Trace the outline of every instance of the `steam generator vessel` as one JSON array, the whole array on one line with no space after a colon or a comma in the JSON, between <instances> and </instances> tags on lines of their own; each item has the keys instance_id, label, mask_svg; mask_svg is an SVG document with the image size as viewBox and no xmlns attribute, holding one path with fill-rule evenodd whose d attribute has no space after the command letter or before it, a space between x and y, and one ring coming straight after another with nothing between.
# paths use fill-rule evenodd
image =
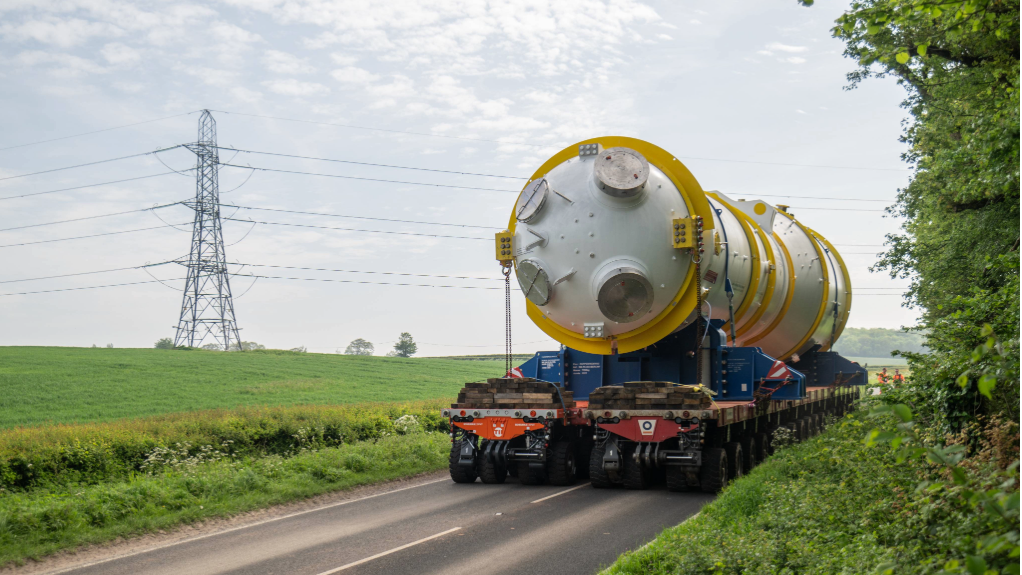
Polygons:
<instances>
[{"instance_id":1,"label":"steam generator vessel","mask_svg":"<svg viewBox=\"0 0 1022 575\"><path fill-rule=\"evenodd\" d=\"M716 491L770 454L772 437L783 427L800 439L820 430L827 415L846 411L866 380L866 370L831 351L847 321L853 299L848 271L837 250L824 236L802 224L783 206L704 190L680 160L642 139L603 136L566 148L541 165L520 193L505 231L495 235L495 257L509 274L512 270L525 297L528 317L544 332L562 344L559 350L539 353L504 377L466 385L453 408L443 411L452 428L451 473L453 481L499 483L516 474L520 482L566 484L587 476L595 487L643 488L664 479L670 489Z\"/></svg>"}]
</instances>

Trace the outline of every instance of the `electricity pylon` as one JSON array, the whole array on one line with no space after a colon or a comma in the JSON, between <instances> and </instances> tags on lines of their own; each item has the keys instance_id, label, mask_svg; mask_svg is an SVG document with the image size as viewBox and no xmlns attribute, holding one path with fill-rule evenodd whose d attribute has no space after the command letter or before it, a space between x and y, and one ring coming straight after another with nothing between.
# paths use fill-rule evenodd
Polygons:
<instances>
[{"instance_id":1,"label":"electricity pylon","mask_svg":"<svg viewBox=\"0 0 1022 575\"><path fill-rule=\"evenodd\" d=\"M242 349L229 282L220 215L218 180L219 159L216 137L216 124L209 110L203 110L199 120L198 141L185 146L197 156L196 179L196 196L193 204L189 204L195 213L190 254L187 265L188 269L180 316L175 335L175 346L201 347L204 341L212 340L224 350L230 350L233 344Z\"/></svg>"}]
</instances>

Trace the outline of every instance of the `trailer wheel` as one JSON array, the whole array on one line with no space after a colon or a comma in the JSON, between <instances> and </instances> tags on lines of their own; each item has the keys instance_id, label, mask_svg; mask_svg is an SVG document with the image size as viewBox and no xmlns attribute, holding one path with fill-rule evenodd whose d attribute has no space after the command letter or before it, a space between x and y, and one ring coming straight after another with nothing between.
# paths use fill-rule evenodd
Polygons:
<instances>
[{"instance_id":1,"label":"trailer wheel","mask_svg":"<svg viewBox=\"0 0 1022 575\"><path fill-rule=\"evenodd\" d=\"M452 443L449 459L449 472L453 481L457 483L474 483L477 477L477 472L475 467L469 467L461 466L458 462L463 441L459 440Z\"/></svg>"},{"instance_id":2,"label":"trailer wheel","mask_svg":"<svg viewBox=\"0 0 1022 575\"><path fill-rule=\"evenodd\" d=\"M603 466L603 459L607 443L605 442L599 445L594 445L591 451L589 461L589 476L592 487L601 489L614 487L614 483Z\"/></svg>"},{"instance_id":3,"label":"trailer wheel","mask_svg":"<svg viewBox=\"0 0 1022 575\"><path fill-rule=\"evenodd\" d=\"M678 466L668 466L666 470L666 482L668 490L674 492L686 492L691 490L688 482L688 477L685 469Z\"/></svg>"},{"instance_id":4,"label":"trailer wheel","mask_svg":"<svg viewBox=\"0 0 1022 575\"><path fill-rule=\"evenodd\" d=\"M808 439L816 435L815 423L812 416L805 416L800 420L804 428L804 439Z\"/></svg>"},{"instance_id":5,"label":"trailer wheel","mask_svg":"<svg viewBox=\"0 0 1022 575\"><path fill-rule=\"evenodd\" d=\"M758 440L754 435L747 435L740 440L743 458L743 468L746 473L752 470L758 462L756 452L757 454Z\"/></svg>"},{"instance_id":6,"label":"trailer wheel","mask_svg":"<svg viewBox=\"0 0 1022 575\"><path fill-rule=\"evenodd\" d=\"M555 442L551 449L551 456L547 463L547 472L548 482L552 485L565 486L574 484L576 479L576 464L575 447L574 442L567 440L563 440Z\"/></svg>"},{"instance_id":7,"label":"trailer wheel","mask_svg":"<svg viewBox=\"0 0 1022 575\"><path fill-rule=\"evenodd\" d=\"M507 477L507 465L501 462L491 461L486 458L484 458L480 465L479 476L483 483L488 484L501 484L505 482Z\"/></svg>"},{"instance_id":8,"label":"trailer wheel","mask_svg":"<svg viewBox=\"0 0 1022 575\"><path fill-rule=\"evenodd\" d=\"M623 469L622 476L622 482L625 488L632 490L645 490L650 486L652 477L651 470L648 469L639 462L636 462L632 454L628 454L622 453L622 465Z\"/></svg>"},{"instance_id":9,"label":"trailer wheel","mask_svg":"<svg viewBox=\"0 0 1022 575\"><path fill-rule=\"evenodd\" d=\"M728 473L727 456L725 450L720 448L709 448L704 451L699 474L700 486L703 492L710 493L717 493L726 485Z\"/></svg>"},{"instance_id":10,"label":"trailer wheel","mask_svg":"<svg viewBox=\"0 0 1022 575\"><path fill-rule=\"evenodd\" d=\"M531 468L528 461L523 461L518 463L518 478L520 483L524 485L542 485L546 480L546 471L542 468Z\"/></svg>"},{"instance_id":11,"label":"trailer wheel","mask_svg":"<svg viewBox=\"0 0 1022 575\"><path fill-rule=\"evenodd\" d=\"M770 435L767 433L761 433L756 435L756 455L757 463L764 461L772 454L773 450L770 441Z\"/></svg>"},{"instance_id":12,"label":"trailer wheel","mask_svg":"<svg viewBox=\"0 0 1022 575\"><path fill-rule=\"evenodd\" d=\"M729 442L724 445L727 457L727 463L729 471L728 480L734 480L744 475L744 456L741 443L736 442Z\"/></svg>"},{"instance_id":13,"label":"trailer wheel","mask_svg":"<svg viewBox=\"0 0 1022 575\"><path fill-rule=\"evenodd\" d=\"M582 439L574 442L575 448L576 474L576 479L588 479L590 476L590 471L589 462L591 457L591 453L593 449L593 444L591 440Z\"/></svg>"}]
</instances>

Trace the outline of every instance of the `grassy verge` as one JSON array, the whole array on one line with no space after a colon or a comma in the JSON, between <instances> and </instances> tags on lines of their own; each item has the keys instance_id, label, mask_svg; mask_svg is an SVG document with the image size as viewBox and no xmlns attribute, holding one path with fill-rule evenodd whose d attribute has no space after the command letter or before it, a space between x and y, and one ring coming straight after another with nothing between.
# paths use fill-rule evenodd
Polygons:
<instances>
[{"instance_id":1,"label":"grassy verge","mask_svg":"<svg viewBox=\"0 0 1022 575\"><path fill-rule=\"evenodd\" d=\"M374 441L361 441L336 447L301 452L291 457L272 456L234 460L227 458L196 463L180 462L157 474L135 474L123 481L58 490L42 489L0 495L0 566L40 557L59 550L167 528L206 518L227 516L249 510L305 498L327 492L445 468L450 444L447 434L412 431L404 435L388 435Z\"/></svg>"},{"instance_id":2,"label":"grassy verge","mask_svg":"<svg viewBox=\"0 0 1022 575\"><path fill-rule=\"evenodd\" d=\"M898 462L889 448L864 446L863 436L878 424L859 411L832 425L824 434L798 445L782 449L748 475L733 483L695 518L666 530L648 546L622 556L607 572L617 574L665 574L892 573L932 573L959 572L960 564L948 569L949 563L975 553L977 536L990 532L993 518L968 506L957 487L916 491L922 480L940 480L935 468L919 461ZM985 573L1018 573L1018 556L988 558L991 566L998 562L1005 571L992 570Z\"/></svg>"},{"instance_id":3,"label":"grassy verge","mask_svg":"<svg viewBox=\"0 0 1022 575\"><path fill-rule=\"evenodd\" d=\"M418 402L324 406L304 406L203 411L99 423L45 426L0 430L0 493L124 480L133 474L160 471L177 462L198 463L222 456L237 459L272 455L289 456L301 451L376 439L402 431L401 416L410 415L425 431L447 431L447 421L440 417L440 409L451 404L449 399Z\"/></svg>"},{"instance_id":4,"label":"grassy verge","mask_svg":"<svg viewBox=\"0 0 1022 575\"><path fill-rule=\"evenodd\" d=\"M325 405L424 400L455 396L464 382L503 374L503 359L473 361L439 358L392 358L303 353L269 350L235 353L194 350L126 349L35 347L0 347L0 429L51 423L78 423L204 410L254 406Z\"/></svg>"}]
</instances>

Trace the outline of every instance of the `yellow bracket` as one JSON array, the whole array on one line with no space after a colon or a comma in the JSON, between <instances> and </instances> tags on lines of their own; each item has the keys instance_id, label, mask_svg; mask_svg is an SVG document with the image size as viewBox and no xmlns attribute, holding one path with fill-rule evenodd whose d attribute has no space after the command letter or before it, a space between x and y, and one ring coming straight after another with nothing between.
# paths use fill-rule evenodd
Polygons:
<instances>
[{"instance_id":1,"label":"yellow bracket","mask_svg":"<svg viewBox=\"0 0 1022 575\"><path fill-rule=\"evenodd\" d=\"M692 218L674 218L672 221L671 235L672 233L672 247L681 249L684 248L692 248L696 246L695 235L695 227Z\"/></svg>"},{"instance_id":2,"label":"yellow bracket","mask_svg":"<svg viewBox=\"0 0 1022 575\"><path fill-rule=\"evenodd\" d=\"M495 251L496 259L503 264L509 265L513 261L514 253L513 242L514 238L511 232L506 230L495 234Z\"/></svg>"}]
</instances>

